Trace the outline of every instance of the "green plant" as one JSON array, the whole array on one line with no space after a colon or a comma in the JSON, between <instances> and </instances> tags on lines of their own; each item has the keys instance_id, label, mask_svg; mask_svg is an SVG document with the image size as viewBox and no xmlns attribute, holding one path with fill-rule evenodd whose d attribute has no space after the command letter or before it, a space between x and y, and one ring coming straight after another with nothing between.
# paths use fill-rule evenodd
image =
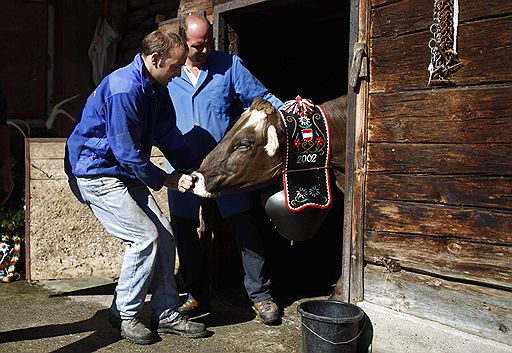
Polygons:
<instances>
[{"instance_id":1,"label":"green plant","mask_svg":"<svg viewBox=\"0 0 512 353\"><path fill-rule=\"evenodd\" d=\"M5 210L3 209L0 215L0 228L7 228L10 224L14 229L19 229L24 227L25 214L23 209L11 209Z\"/></svg>"}]
</instances>

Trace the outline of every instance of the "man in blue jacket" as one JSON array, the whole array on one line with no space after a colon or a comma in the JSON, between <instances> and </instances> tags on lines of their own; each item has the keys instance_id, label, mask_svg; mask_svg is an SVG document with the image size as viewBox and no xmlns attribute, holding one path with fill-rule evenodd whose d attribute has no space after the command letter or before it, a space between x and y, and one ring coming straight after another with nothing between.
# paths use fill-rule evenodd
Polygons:
<instances>
[{"instance_id":1,"label":"man in blue jacket","mask_svg":"<svg viewBox=\"0 0 512 353\"><path fill-rule=\"evenodd\" d=\"M255 97L262 97L268 100L277 108L282 107L282 102L267 90L263 84L249 72L239 57L213 50L212 26L206 18L196 15L188 15L180 24L180 33L187 41L189 52L186 62L181 71L181 76L173 80L168 86L171 97L176 110L177 124L189 144L201 160L209 153L224 136L228 127L239 115L237 105L244 109L248 109ZM250 193L225 196L216 199L221 216L225 218L230 227L240 253L245 274L244 282L247 293L253 302L255 310L264 323L271 324L280 320L278 308L271 296L271 282L267 274L261 236L250 212L252 205ZM177 238L177 245L180 262L180 272L184 278L185 289L189 294L188 299L180 309L187 316L192 317L209 312L209 285L201 247L197 234L200 199L190 193L182 194L169 190L169 203L172 216L171 222Z\"/></svg>"},{"instance_id":2,"label":"man in blue jacket","mask_svg":"<svg viewBox=\"0 0 512 353\"><path fill-rule=\"evenodd\" d=\"M70 187L79 200L88 205L98 219L111 235L124 241L126 245L123 264L111 307L110 320L113 326L120 329L122 337L137 344L150 344L158 339L157 333L172 333L190 337L204 337L207 333L204 324L189 321L178 312L179 298L174 277L175 253L175 241L169 222L156 203L148 188L158 190L163 186L183 192L190 188L193 183L191 175L181 173L197 164L175 122L175 115L166 86L170 80L178 75L188 53L187 45L183 38L169 31L156 30L145 37L142 42L142 53L135 56L132 63L108 75L88 98L81 115L67 141L66 148L66 171L70 179ZM168 174L150 161L152 145L157 146L178 171ZM140 313L149 289L152 293L151 302L152 312L150 331L140 319Z\"/></svg>"}]
</instances>

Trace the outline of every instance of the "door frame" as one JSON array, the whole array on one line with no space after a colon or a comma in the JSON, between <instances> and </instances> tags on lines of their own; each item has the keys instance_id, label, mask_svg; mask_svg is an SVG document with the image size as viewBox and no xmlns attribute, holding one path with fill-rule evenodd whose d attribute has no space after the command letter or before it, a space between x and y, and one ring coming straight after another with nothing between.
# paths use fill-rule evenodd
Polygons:
<instances>
[{"instance_id":1,"label":"door frame","mask_svg":"<svg viewBox=\"0 0 512 353\"><path fill-rule=\"evenodd\" d=\"M364 300L364 238L365 194L367 150L367 119L369 84L369 52L368 48L369 36L369 13L371 6L369 0L351 0L350 13L349 56L349 80L347 95L347 125L344 210L343 235L342 274L340 278L341 282L341 297L344 302L358 302ZM366 50L361 61L356 60L356 48ZM351 82L356 82L352 87Z\"/></svg>"}]
</instances>

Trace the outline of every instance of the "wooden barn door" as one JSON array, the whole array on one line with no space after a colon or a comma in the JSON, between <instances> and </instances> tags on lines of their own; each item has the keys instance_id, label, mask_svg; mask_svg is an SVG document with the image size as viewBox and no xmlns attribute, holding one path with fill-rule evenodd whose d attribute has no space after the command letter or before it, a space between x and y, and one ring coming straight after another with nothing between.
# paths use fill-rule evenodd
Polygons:
<instances>
[{"instance_id":1,"label":"wooden barn door","mask_svg":"<svg viewBox=\"0 0 512 353\"><path fill-rule=\"evenodd\" d=\"M352 201L352 237L357 239L361 228L364 235L364 300L434 321L512 345L512 267L512 133L512 66L509 61L512 54L512 3L508 0L484 1L442 0L438 1L410 0L370 0L370 23L368 36L370 76L368 88L366 122L356 111L352 177L353 192ZM366 137L357 138L357 132L363 134L361 124L366 124ZM358 169L358 159L366 163ZM429 69L433 74L429 83Z\"/></svg>"}]
</instances>

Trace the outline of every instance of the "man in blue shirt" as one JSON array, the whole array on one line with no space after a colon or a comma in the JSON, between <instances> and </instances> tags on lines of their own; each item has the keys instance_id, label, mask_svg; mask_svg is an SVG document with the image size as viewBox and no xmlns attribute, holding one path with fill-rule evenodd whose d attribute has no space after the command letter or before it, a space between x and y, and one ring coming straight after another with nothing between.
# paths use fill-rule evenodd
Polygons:
<instances>
[{"instance_id":1,"label":"man in blue shirt","mask_svg":"<svg viewBox=\"0 0 512 353\"><path fill-rule=\"evenodd\" d=\"M237 105L244 109L248 109L255 97L262 97L268 100L277 108L282 107L282 102L267 90L263 84L249 72L239 57L213 50L212 26L205 17L190 14L180 24L180 33L187 41L189 52L187 60L181 71L181 76L173 80L168 86L171 97L176 110L178 128L182 131L187 141L201 160L212 150L224 136L228 127L239 115ZM271 283L265 268L265 260L261 236L251 213L252 203L250 193L241 193L234 195L228 195L216 199L219 211L230 227L240 253L245 274L244 281L245 287L250 298L254 303L254 309L263 321L268 324L276 323L280 319L278 309L271 296ZM200 199L190 193L182 194L169 190L169 203L172 216L171 222L177 238L177 245L180 262L180 272L184 278L185 290L189 293L188 299L181 308L181 312L191 317L209 312L209 284L200 242L197 235Z\"/></svg>"},{"instance_id":2,"label":"man in blue shirt","mask_svg":"<svg viewBox=\"0 0 512 353\"><path fill-rule=\"evenodd\" d=\"M65 162L66 172L70 178L70 187L79 200L89 206L95 215L111 235L124 241L126 245L123 264L111 307L110 320L113 326L120 329L122 337L137 344L151 344L159 338L156 332L177 334L188 337L204 337L207 333L204 324L189 321L178 312L179 298L174 277L175 253L175 241L169 222L156 203L148 188L157 190L164 186L184 192L193 185L192 177L182 172L197 165L196 160L175 123L175 115L166 86L170 80L178 75L188 53L188 47L183 38L176 34L165 30L156 30L145 37L142 42L142 53L135 56L132 63L108 75L88 98L81 115L67 141ZM168 174L150 161L152 145L157 146L178 171ZM140 313L149 289L152 293L151 302L152 312L150 331L140 319Z\"/></svg>"}]
</instances>

